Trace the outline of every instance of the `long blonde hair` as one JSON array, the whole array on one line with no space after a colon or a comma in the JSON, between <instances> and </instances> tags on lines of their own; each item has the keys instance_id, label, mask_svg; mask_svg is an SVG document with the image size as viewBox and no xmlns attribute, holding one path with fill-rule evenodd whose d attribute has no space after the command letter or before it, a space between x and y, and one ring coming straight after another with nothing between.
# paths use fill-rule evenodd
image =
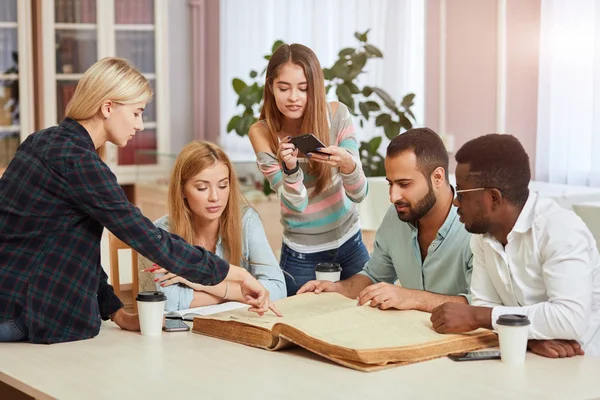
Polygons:
<instances>
[{"instance_id":1,"label":"long blonde hair","mask_svg":"<svg viewBox=\"0 0 600 400\"><path fill-rule=\"evenodd\" d=\"M132 104L149 101L153 95L153 91L147 79L126 59L114 57L108 57L100 60L87 69L78 83L74 94L66 107L65 116L78 121L90 119L99 114L103 103L108 100L122 104ZM105 147L104 145L97 149L100 158L104 158Z\"/></svg>"},{"instance_id":2,"label":"long blonde hair","mask_svg":"<svg viewBox=\"0 0 600 400\"><path fill-rule=\"evenodd\" d=\"M231 264L240 265L243 256L242 249L242 208L248 204L239 187L234 168L226 154L219 146L207 141L195 141L186 145L179 154L174 165L169 186L168 206L169 210L169 228L171 232L180 236L189 243L194 244L194 233L192 212L183 196L183 189L186 182L205 169L214 165L218 162L225 164L229 171L229 184L230 188L228 202L219 220L219 233L222 239L224 256Z\"/></svg>"},{"instance_id":3,"label":"long blonde hair","mask_svg":"<svg viewBox=\"0 0 600 400\"><path fill-rule=\"evenodd\" d=\"M283 115L277 107L273 92L273 83L278 76L282 66L288 63L292 63L302 68L307 81L307 104L303 115L300 134L312 133L326 146L330 146L330 138L327 117L327 106L323 72L318 59L312 49L300 44L284 44L277 48L271 57L266 70L266 82L264 90L264 102L261 112L260 119L266 121L270 134L270 148L276 154L279 143L277 133L282 130ZM309 172L316 176L316 181L314 195L321 193L331 182L331 168L327 165L314 162L310 162Z\"/></svg>"}]
</instances>

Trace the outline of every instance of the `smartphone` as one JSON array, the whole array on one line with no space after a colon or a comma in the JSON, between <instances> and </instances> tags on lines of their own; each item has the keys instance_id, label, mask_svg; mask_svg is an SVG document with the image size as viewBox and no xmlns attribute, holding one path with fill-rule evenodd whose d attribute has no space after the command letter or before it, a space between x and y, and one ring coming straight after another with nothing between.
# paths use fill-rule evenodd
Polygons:
<instances>
[{"instance_id":1,"label":"smartphone","mask_svg":"<svg viewBox=\"0 0 600 400\"><path fill-rule=\"evenodd\" d=\"M500 359L500 351L494 350L487 351L477 351L460 353L450 354L447 356L454 361L466 361L481 360Z\"/></svg>"},{"instance_id":2,"label":"smartphone","mask_svg":"<svg viewBox=\"0 0 600 400\"><path fill-rule=\"evenodd\" d=\"M164 331L167 332L190 331L190 327L180 319L176 320L177 319L166 319L165 321L165 325L163 328Z\"/></svg>"},{"instance_id":3,"label":"smartphone","mask_svg":"<svg viewBox=\"0 0 600 400\"><path fill-rule=\"evenodd\" d=\"M305 134L307 135L302 135L294 137L289 141L292 143L305 155L308 153L315 153L326 154L317 151L316 148L323 148L327 147L318 139L312 134Z\"/></svg>"}]
</instances>

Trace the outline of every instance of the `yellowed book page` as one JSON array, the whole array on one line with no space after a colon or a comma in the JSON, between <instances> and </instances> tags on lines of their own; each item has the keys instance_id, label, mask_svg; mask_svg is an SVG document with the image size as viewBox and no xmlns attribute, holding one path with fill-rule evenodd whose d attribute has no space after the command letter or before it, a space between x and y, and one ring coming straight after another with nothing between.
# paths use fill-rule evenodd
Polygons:
<instances>
[{"instance_id":1,"label":"yellowed book page","mask_svg":"<svg viewBox=\"0 0 600 400\"><path fill-rule=\"evenodd\" d=\"M381 310L367 306L357 307L354 301L354 307L341 310L325 315L315 315L310 318L303 318L284 322L316 339L334 345L359 350L363 350L410 346L452 339L456 335L438 334L432 328L430 320L431 314L418 311ZM459 336L464 337L464 333Z\"/></svg>"},{"instance_id":2,"label":"yellowed book page","mask_svg":"<svg viewBox=\"0 0 600 400\"><path fill-rule=\"evenodd\" d=\"M230 321L234 321L264 328L270 330L275 323L287 323L293 326L292 322L318 316L325 316L349 308L356 308L357 300L349 299L337 293L323 293L319 294L307 293L286 298L275 302L283 317L277 317L271 312L261 316L257 315L256 313L247 311L247 308L230 311L212 315L207 317L196 317L217 320Z\"/></svg>"}]
</instances>

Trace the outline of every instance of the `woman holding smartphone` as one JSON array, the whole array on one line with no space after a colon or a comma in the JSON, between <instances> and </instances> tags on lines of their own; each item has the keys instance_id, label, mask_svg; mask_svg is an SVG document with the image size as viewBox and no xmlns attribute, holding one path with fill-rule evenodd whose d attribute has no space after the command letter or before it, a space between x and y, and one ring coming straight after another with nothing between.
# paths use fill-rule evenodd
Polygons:
<instances>
[{"instance_id":1,"label":"woman holding smartphone","mask_svg":"<svg viewBox=\"0 0 600 400\"><path fill-rule=\"evenodd\" d=\"M268 291L245 269L234 266L202 248L193 246L176 236L156 227L127 199L115 176L101 158L107 141L122 148L143 128L142 113L152 95L152 89L145 77L126 60L118 58L104 58L93 65L84 73L66 110L66 118L58 125L32 134L21 144L0 181L0 325L0 342L28 340L33 343L56 343L86 339L98 335L102 320L110 319L125 330L139 330L138 315L124 312L123 305L107 281L107 276L100 263L100 244L103 228L107 229L144 256L189 280L207 285L215 285L224 280L239 283L245 296L244 300L259 314L275 308L270 304Z\"/></svg>"},{"instance_id":2,"label":"woman holding smartphone","mask_svg":"<svg viewBox=\"0 0 600 400\"><path fill-rule=\"evenodd\" d=\"M272 188L279 196L284 233L280 264L285 273L288 295L293 295L305 283L315 278L315 264L323 262L339 263L342 268L341 279L345 279L360 271L370 257L362 241L356 204L362 201L367 193L367 183L360 161L358 146L350 113L346 106L337 102L327 103L322 69L314 51L300 44L281 45L273 54L267 67L264 94L264 102L259 121L250 128L249 135L261 171L269 181ZM325 146L300 157L298 150L290 140L294 137L311 133Z\"/></svg>"}]
</instances>

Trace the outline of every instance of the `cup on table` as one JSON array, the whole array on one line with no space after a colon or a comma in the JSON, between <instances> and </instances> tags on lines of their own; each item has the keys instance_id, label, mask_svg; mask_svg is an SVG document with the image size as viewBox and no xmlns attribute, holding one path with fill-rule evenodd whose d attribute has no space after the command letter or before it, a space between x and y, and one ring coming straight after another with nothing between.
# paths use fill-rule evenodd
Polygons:
<instances>
[{"instance_id":1,"label":"cup on table","mask_svg":"<svg viewBox=\"0 0 600 400\"><path fill-rule=\"evenodd\" d=\"M506 364L513 365L523 364L525 360L527 348L528 336L530 322L527 316L516 314L507 314L499 316L496 322L499 338L501 357L502 362Z\"/></svg>"},{"instance_id":2,"label":"cup on table","mask_svg":"<svg viewBox=\"0 0 600 400\"><path fill-rule=\"evenodd\" d=\"M340 280L341 271L342 269L339 263L318 263L315 268L316 280L323 280L327 281L336 282Z\"/></svg>"},{"instance_id":3,"label":"cup on table","mask_svg":"<svg viewBox=\"0 0 600 400\"><path fill-rule=\"evenodd\" d=\"M166 301L166 296L163 292L157 291L147 291L138 293L136 300L137 303L141 334L145 336L156 336L161 335L162 331L164 314L164 309Z\"/></svg>"}]
</instances>

